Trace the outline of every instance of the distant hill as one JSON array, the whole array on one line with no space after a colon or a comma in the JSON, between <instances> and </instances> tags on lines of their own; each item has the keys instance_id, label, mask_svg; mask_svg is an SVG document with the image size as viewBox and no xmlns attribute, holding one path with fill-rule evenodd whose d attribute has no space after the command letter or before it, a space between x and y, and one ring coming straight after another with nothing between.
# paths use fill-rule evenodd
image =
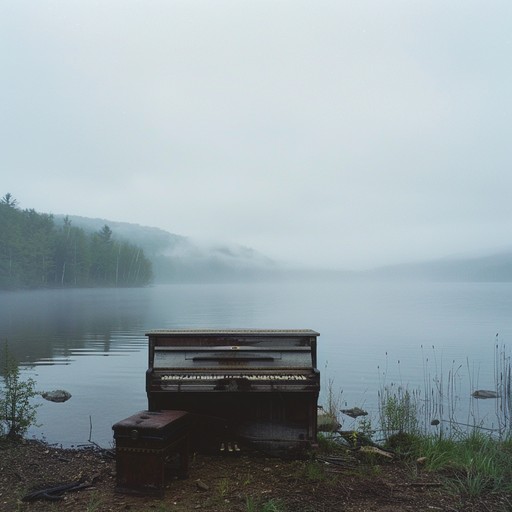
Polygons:
<instances>
[{"instance_id":1,"label":"distant hill","mask_svg":"<svg viewBox=\"0 0 512 512\"><path fill-rule=\"evenodd\" d=\"M446 258L433 261L388 266L376 268L362 273L365 277L392 279L417 279L443 281L461 281L504 282L512 281L512 251L484 256L472 256L452 258Z\"/></svg>"},{"instance_id":2,"label":"distant hill","mask_svg":"<svg viewBox=\"0 0 512 512\"><path fill-rule=\"evenodd\" d=\"M56 223L62 223L64 218L68 217L74 227L79 227L85 230L94 232L99 230L106 224L113 230L115 238L127 240L142 247L149 254L158 254L174 244L185 241L186 237L170 233L158 228L150 227L124 222L118 222L100 218L92 218L70 215L55 214L54 217Z\"/></svg>"},{"instance_id":3,"label":"distant hill","mask_svg":"<svg viewBox=\"0 0 512 512\"><path fill-rule=\"evenodd\" d=\"M219 244L213 245L208 245L193 241L187 237L171 233L157 228L122 222L116 222L105 219L75 216L69 215L72 225L88 231L98 231L105 225L109 226L113 232L113 238L126 240L143 248L144 252L152 263L155 282L200 282L253 279L271 275L280 271L280 267L271 259L252 249L235 245L231 246ZM65 215L53 215L57 224L63 222Z\"/></svg>"}]
</instances>

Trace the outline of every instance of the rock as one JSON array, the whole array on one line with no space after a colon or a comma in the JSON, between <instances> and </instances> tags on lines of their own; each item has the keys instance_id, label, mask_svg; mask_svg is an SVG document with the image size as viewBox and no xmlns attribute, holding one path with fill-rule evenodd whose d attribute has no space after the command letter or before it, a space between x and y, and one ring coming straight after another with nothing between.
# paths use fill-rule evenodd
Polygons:
<instances>
[{"instance_id":1,"label":"rock","mask_svg":"<svg viewBox=\"0 0 512 512\"><path fill-rule=\"evenodd\" d=\"M355 408L341 410L342 413L347 415L353 418L355 418L368 415L369 414L365 411L357 407L353 407Z\"/></svg>"},{"instance_id":2,"label":"rock","mask_svg":"<svg viewBox=\"0 0 512 512\"><path fill-rule=\"evenodd\" d=\"M495 391L485 390L477 390L472 393L472 397L479 399L494 399L499 397L499 396Z\"/></svg>"},{"instance_id":3,"label":"rock","mask_svg":"<svg viewBox=\"0 0 512 512\"><path fill-rule=\"evenodd\" d=\"M45 399L52 402L60 403L65 402L70 399L72 395L68 392L64 390L56 390L52 391L46 392L41 393L41 396Z\"/></svg>"},{"instance_id":4,"label":"rock","mask_svg":"<svg viewBox=\"0 0 512 512\"><path fill-rule=\"evenodd\" d=\"M209 490L209 486L201 480L199 479L197 480L196 481L196 486L201 490L205 491Z\"/></svg>"},{"instance_id":5,"label":"rock","mask_svg":"<svg viewBox=\"0 0 512 512\"><path fill-rule=\"evenodd\" d=\"M326 412L323 409L319 409L317 416L317 427L318 431L323 432L333 432L339 430L340 425L336 418L333 414Z\"/></svg>"}]
</instances>

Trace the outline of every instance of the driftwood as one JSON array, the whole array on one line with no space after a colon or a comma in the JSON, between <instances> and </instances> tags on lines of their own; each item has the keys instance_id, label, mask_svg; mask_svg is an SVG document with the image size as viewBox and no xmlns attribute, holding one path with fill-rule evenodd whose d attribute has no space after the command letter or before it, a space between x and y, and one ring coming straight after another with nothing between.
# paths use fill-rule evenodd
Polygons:
<instances>
[{"instance_id":1,"label":"driftwood","mask_svg":"<svg viewBox=\"0 0 512 512\"><path fill-rule=\"evenodd\" d=\"M35 501L39 499L43 499L51 501L57 501L63 499L63 494L66 492L78 491L92 486L94 482L99 476L99 474L95 474L89 481L80 480L75 482L65 483L59 485L41 489L32 492L23 497L21 501Z\"/></svg>"},{"instance_id":2,"label":"driftwood","mask_svg":"<svg viewBox=\"0 0 512 512\"><path fill-rule=\"evenodd\" d=\"M395 457L393 453L384 450L375 446L361 446L359 451L365 453L373 454L381 456L387 458L392 459Z\"/></svg>"}]
</instances>

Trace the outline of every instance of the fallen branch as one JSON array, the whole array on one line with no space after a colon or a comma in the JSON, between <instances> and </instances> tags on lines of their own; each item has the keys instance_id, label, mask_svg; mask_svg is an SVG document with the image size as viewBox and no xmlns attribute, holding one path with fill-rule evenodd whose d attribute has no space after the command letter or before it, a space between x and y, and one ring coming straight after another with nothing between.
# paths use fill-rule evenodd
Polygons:
<instances>
[{"instance_id":1,"label":"fallen branch","mask_svg":"<svg viewBox=\"0 0 512 512\"><path fill-rule=\"evenodd\" d=\"M439 482L407 482L403 483L400 483L396 484L399 486L412 487L441 487L443 484Z\"/></svg>"},{"instance_id":2,"label":"fallen branch","mask_svg":"<svg viewBox=\"0 0 512 512\"><path fill-rule=\"evenodd\" d=\"M34 501L39 499L43 499L51 501L57 501L63 499L62 495L66 492L78 491L92 486L94 482L99 476L99 474L95 474L89 481L80 480L75 482L67 483L37 490L30 493L23 497L21 501Z\"/></svg>"},{"instance_id":3,"label":"fallen branch","mask_svg":"<svg viewBox=\"0 0 512 512\"><path fill-rule=\"evenodd\" d=\"M361 446L359 450L360 452L373 454L381 456L389 459L393 459L394 458L394 454L390 452L384 450L375 446Z\"/></svg>"},{"instance_id":4,"label":"fallen branch","mask_svg":"<svg viewBox=\"0 0 512 512\"><path fill-rule=\"evenodd\" d=\"M408 485L415 487L439 487L443 485L442 483L438 482L413 482Z\"/></svg>"}]
</instances>

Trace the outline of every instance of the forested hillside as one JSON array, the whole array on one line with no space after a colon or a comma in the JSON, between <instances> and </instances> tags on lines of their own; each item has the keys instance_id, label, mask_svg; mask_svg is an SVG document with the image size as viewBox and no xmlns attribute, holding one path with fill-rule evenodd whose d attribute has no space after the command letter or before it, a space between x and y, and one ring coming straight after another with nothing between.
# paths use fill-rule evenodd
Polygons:
<instances>
[{"instance_id":1,"label":"forested hillside","mask_svg":"<svg viewBox=\"0 0 512 512\"><path fill-rule=\"evenodd\" d=\"M122 286L144 286L152 280L152 266L141 248L125 241L117 240L111 229L105 224L99 231L91 233L74 226L68 218L64 218L62 224L56 225L53 215L38 213L32 209L20 209L16 201L10 194L6 194L0 201L0 289L51 287Z\"/></svg>"},{"instance_id":2,"label":"forested hillside","mask_svg":"<svg viewBox=\"0 0 512 512\"><path fill-rule=\"evenodd\" d=\"M128 240L142 247L152 266L155 283L193 282L197 283L220 282L239 282L266 279L275 279L284 269L267 256L249 248L223 242L207 243L157 228L99 218L90 218L70 215L67 219L87 232L99 231L106 223L112 229L118 238ZM55 219L57 223L64 221L65 216L56 214Z\"/></svg>"}]
</instances>

